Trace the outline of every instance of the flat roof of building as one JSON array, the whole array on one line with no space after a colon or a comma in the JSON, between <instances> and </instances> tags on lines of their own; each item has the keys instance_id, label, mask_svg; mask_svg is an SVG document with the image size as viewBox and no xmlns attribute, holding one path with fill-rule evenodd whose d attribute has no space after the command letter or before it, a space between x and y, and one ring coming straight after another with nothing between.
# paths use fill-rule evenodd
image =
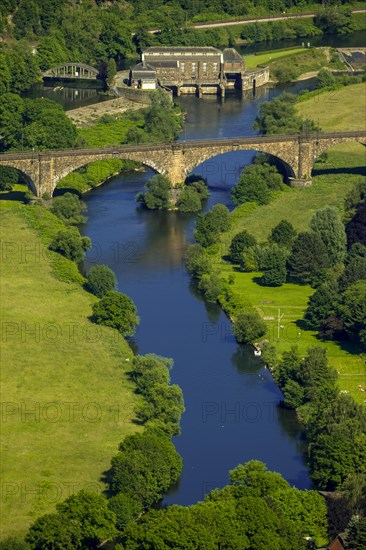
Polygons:
<instances>
[{"instance_id":1,"label":"flat roof of building","mask_svg":"<svg viewBox=\"0 0 366 550\"><path fill-rule=\"evenodd\" d=\"M143 51L143 54L152 55L215 55L221 55L221 50L213 47L190 47L183 46L179 47L150 47Z\"/></svg>"}]
</instances>

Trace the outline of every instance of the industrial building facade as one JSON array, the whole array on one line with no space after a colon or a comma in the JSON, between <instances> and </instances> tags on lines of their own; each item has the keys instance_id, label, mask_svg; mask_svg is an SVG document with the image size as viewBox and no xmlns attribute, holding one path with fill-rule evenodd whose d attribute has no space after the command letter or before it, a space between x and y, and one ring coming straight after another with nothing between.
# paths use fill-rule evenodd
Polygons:
<instances>
[{"instance_id":1,"label":"industrial building facade","mask_svg":"<svg viewBox=\"0 0 366 550\"><path fill-rule=\"evenodd\" d=\"M248 80L248 75L245 70L244 60L234 48L227 48L222 51L212 47L149 47L141 54L141 62L130 69L130 87L139 88L144 90L155 89L158 85L172 89L178 96L182 93L196 93L200 98L203 94L218 93L224 97L226 89L245 89L245 84Z\"/></svg>"}]
</instances>

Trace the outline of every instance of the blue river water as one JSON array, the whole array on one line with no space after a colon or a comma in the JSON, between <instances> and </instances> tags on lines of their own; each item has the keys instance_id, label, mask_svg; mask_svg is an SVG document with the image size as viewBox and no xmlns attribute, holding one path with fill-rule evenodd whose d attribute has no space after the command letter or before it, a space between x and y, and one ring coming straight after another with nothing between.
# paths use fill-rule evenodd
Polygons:
<instances>
[{"instance_id":1,"label":"blue river water","mask_svg":"<svg viewBox=\"0 0 366 550\"><path fill-rule=\"evenodd\" d=\"M85 263L86 270L96 262L109 265L117 274L119 290L130 296L136 304L141 320L133 342L134 349L140 354L153 353L173 358L172 382L180 385L183 391L186 409L181 422L181 434L173 440L185 463L181 480L165 497L163 503L188 505L200 500L211 489L225 485L228 481L228 471L240 463L253 459L262 460L271 469L279 472L292 484L300 488L310 488L305 456L306 450L295 415L279 407L281 395L269 372L250 347L239 346L233 336L230 323L218 306L205 303L192 283L184 267L183 257L187 246L192 242L196 215L183 213L146 211L135 202L135 196L154 173L149 170L118 176L85 196L89 220L81 230L93 240L93 246ZM230 95L223 101L215 97L205 97L201 100L190 96L179 98L186 113L185 127L180 139L193 139L253 135L252 125L260 103L282 92L282 87L261 89L257 97ZM253 152L234 152L209 160L194 171L207 177L211 194L206 208L220 202L233 209L229 191L237 179L241 169L252 160ZM290 90L295 93L313 84L309 81L293 85Z\"/></svg>"}]
</instances>

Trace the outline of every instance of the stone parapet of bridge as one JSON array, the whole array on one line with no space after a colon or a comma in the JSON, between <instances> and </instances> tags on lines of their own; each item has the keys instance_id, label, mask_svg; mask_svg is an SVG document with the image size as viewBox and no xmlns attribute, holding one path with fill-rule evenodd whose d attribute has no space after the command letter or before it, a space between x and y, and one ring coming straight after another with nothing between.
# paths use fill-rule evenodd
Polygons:
<instances>
[{"instance_id":1,"label":"stone parapet of bridge","mask_svg":"<svg viewBox=\"0 0 366 550\"><path fill-rule=\"evenodd\" d=\"M322 133L307 135L292 135L258 136L247 138L221 139L190 141L184 141L168 144L123 146L93 149L75 149L69 150L3 154L0 155L0 165L13 167L21 171L26 177L29 187L36 196L41 196L45 193L52 195L59 181L68 174L79 168L95 161L116 158L131 160L147 165L159 173L168 177L174 186L179 185L199 165L222 154L234 151L257 151L273 155L285 163L288 173L298 184L302 181L309 182L315 159L335 144L351 141L366 144L366 131L360 132Z\"/></svg>"}]
</instances>

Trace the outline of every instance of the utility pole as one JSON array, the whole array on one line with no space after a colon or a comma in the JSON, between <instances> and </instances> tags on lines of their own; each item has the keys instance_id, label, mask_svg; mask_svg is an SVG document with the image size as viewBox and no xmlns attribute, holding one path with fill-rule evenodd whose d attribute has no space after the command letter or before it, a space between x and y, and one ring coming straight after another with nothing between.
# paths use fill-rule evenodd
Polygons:
<instances>
[{"instance_id":1,"label":"utility pole","mask_svg":"<svg viewBox=\"0 0 366 550\"><path fill-rule=\"evenodd\" d=\"M282 319L284 316L284 314L281 315L280 312L280 308L278 308L278 335L277 337L279 342L280 338L280 330L281 326L280 323Z\"/></svg>"}]
</instances>

